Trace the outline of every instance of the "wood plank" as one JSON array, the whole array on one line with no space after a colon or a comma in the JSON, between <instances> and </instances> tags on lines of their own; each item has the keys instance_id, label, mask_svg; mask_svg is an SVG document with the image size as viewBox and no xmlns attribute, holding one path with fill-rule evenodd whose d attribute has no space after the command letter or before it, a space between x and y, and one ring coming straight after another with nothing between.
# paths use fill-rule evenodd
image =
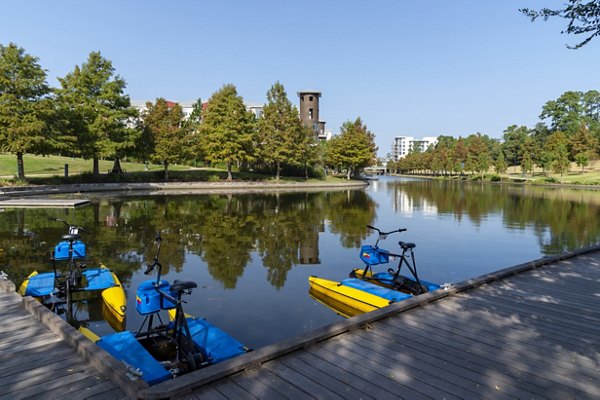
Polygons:
<instances>
[{"instance_id":1,"label":"wood plank","mask_svg":"<svg viewBox=\"0 0 600 400\"><path fill-rule=\"evenodd\" d=\"M326 380L329 389L338 393L344 393L345 388L351 388L353 391L361 394L361 398L384 399L393 399L395 395L380 388L368 380L349 374L337 365L316 355L311 352L312 348L308 348L304 351L296 353L293 356L310 365L321 372Z\"/></svg>"},{"instance_id":2,"label":"wood plank","mask_svg":"<svg viewBox=\"0 0 600 400\"><path fill-rule=\"evenodd\" d=\"M255 399L260 399L253 395L235 383L236 374L229 379L221 381L214 383L209 386L213 388L224 396L228 399L236 400ZM203 389L200 389L200 394Z\"/></svg>"},{"instance_id":3,"label":"wood plank","mask_svg":"<svg viewBox=\"0 0 600 400\"><path fill-rule=\"evenodd\" d=\"M361 399L368 399L372 397L344 383L332 376L318 369L304 360L299 355L299 353L295 353L278 360L291 369L301 374L317 384L317 388L309 390L311 394L319 399L322 396L333 399L339 398L356 400Z\"/></svg>"},{"instance_id":4,"label":"wood plank","mask_svg":"<svg viewBox=\"0 0 600 400\"><path fill-rule=\"evenodd\" d=\"M115 394L114 390L117 389L116 394L124 395L122 391L104 377L100 375L92 375L65 385L50 389L42 389L35 395L49 399L60 399L87 398L99 396L106 398L106 394L109 393Z\"/></svg>"},{"instance_id":5,"label":"wood plank","mask_svg":"<svg viewBox=\"0 0 600 400\"><path fill-rule=\"evenodd\" d=\"M395 365L402 365L409 369L411 376L442 391L442 397L450 398L452 396L462 398L485 398L491 394L498 395L497 391L488 389L488 382L479 375L467 370L460 375L456 373L455 368L461 368L456 364L450 372L447 368L447 364L441 363L439 358L433 357L400 344L389 341L370 332L364 331L349 336L348 341L354 345L353 350L365 357L377 357L382 364Z\"/></svg>"},{"instance_id":6,"label":"wood plank","mask_svg":"<svg viewBox=\"0 0 600 400\"><path fill-rule=\"evenodd\" d=\"M181 397L181 400L227 400L229 399L214 388L215 387L209 386L205 386L200 390L194 393L189 394ZM235 385L233 382L231 385Z\"/></svg>"},{"instance_id":7,"label":"wood plank","mask_svg":"<svg viewBox=\"0 0 600 400\"><path fill-rule=\"evenodd\" d=\"M353 357L349 352L336 352L330 350L331 346L336 344L337 338L329 341L326 346L321 346L317 349L308 349L312 354L317 355L333 364L335 364L350 374L369 381L378 387L388 392L388 396L396 397L400 395L414 399L425 399L429 397L415 390L409 386L401 382L393 376L386 376L379 374L372 363L363 363L363 360L357 357Z\"/></svg>"},{"instance_id":8,"label":"wood plank","mask_svg":"<svg viewBox=\"0 0 600 400\"><path fill-rule=\"evenodd\" d=\"M282 358L281 360L268 362L263 365L263 368L280 377L288 382L292 383L303 391L309 394L311 398L322 399L343 399L342 397L322 386L318 381L314 381L295 369L291 368L284 364ZM290 356L285 357L290 359Z\"/></svg>"},{"instance_id":9,"label":"wood plank","mask_svg":"<svg viewBox=\"0 0 600 400\"><path fill-rule=\"evenodd\" d=\"M423 363L419 358L406 356L406 353L397 353L390 347L383 346L372 341L365 339L364 334L359 339L358 334L348 335L345 341L340 346L359 355L366 361L377 363L388 369L390 373L398 377L403 377L402 381L411 386L413 389L433 398L446 398L446 399L470 397L478 396L478 393L466 390L456 382L461 380L455 377L453 382L441 379L445 371L432 365ZM465 387L475 387L476 383L470 382ZM402 369L402 375L398 375L398 369ZM435 369L436 373L432 373Z\"/></svg>"},{"instance_id":10,"label":"wood plank","mask_svg":"<svg viewBox=\"0 0 600 400\"><path fill-rule=\"evenodd\" d=\"M535 363L523 357L505 357L504 353L500 350L495 351L492 347L466 340L458 335L454 335L441 331L436 331L434 334L441 343L446 343L447 346L452 346L458 349L487 358L491 361L498 363L498 371L508 372L513 371L527 372L529 371L538 376L551 382L558 383L575 391L600 395L600 388L593 388L581 383L577 379L565 376L563 370L550 370L541 368ZM405 315L405 322L402 326L403 330L410 329L416 329L407 323L412 316ZM390 321L390 324L398 326L397 321ZM418 332L424 332L421 328ZM411 322L419 322L415 320Z\"/></svg>"},{"instance_id":11,"label":"wood plank","mask_svg":"<svg viewBox=\"0 0 600 400\"><path fill-rule=\"evenodd\" d=\"M303 390L287 380L265 368L262 367L257 370L257 375L253 376L251 380L261 382L281 395L287 398L294 399L304 399L308 400L314 398Z\"/></svg>"},{"instance_id":12,"label":"wood plank","mask_svg":"<svg viewBox=\"0 0 600 400\"><path fill-rule=\"evenodd\" d=\"M71 351L67 352L53 352L49 354L44 354L26 357L15 357L9 361L0 363L0 378L8 377L17 375L16 380L21 373L31 370L32 368L36 368L67 362L70 360L74 359L74 353Z\"/></svg>"},{"instance_id":13,"label":"wood plank","mask_svg":"<svg viewBox=\"0 0 600 400\"><path fill-rule=\"evenodd\" d=\"M272 388L269 382L261 378L261 375L258 370L250 370L236 376L235 383L256 397L267 400L270 399L276 399L287 398L273 388Z\"/></svg>"},{"instance_id":14,"label":"wood plank","mask_svg":"<svg viewBox=\"0 0 600 400\"><path fill-rule=\"evenodd\" d=\"M563 329L579 337L592 339L597 338L600 334L600 327L591 326L580 318L575 318L571 315L558 311L554 314L548 307L544 307L534 304L530 304L496 296L490 296L488 293L478 292L470 294L470 301L474 304L481 304L487 306L495 311L503 311L510 314L517 314L531 323L535 323L539 321L552 325L556 329Z\"/></svg>"},{"instance_id":15,"label":"wood plank","mask_svg":"<svg viewBox=\"0 0 600 400\"><path fill-rule=\"evenodd\" d=\"M439 358L450 364L459 364L473 372L482 374L493 380L499 391L517 391L522 393L515 397L526 398L543 396L548 397L548 388L553 386L553 382L536 375L531 371L524 371L510 367L494 359L492 355L483 355L471 352L470 348L457 345L429 332L391 325L378 324L375 334L389 336L400 342L417 350ZM566 393L572 396L572 391L554 386L551 393ZM518 387L512 387L518 383ZM455 370L453 365L452 370Z\"/></svg>"},{"instance_id":16,"label":"wood plank","mask_svg":"<svg viewBox=\"0 0 600 400\"><path fill-rule=\"evenodd\" d=\"M534 331L528 326L521 326L517 332L509 332L507 336L499 331L506 327L502 319L496 317L492 320L488 320L485 324L480 322L485 317L477 318L479 314L475 313L469 318L463 318L462 314L452 313L453 309L447 307L443 304L438 304L436 308L428 310L430 315L435 316L440 325L447 326L455 332L467 337L477 336L477 339L488 343L493 342L503 346L519 345L519 353L523 352L529 356L536 357L539 351L545 352L549 350L560 355L562 359L554 359L552 364L570 366L574 363L579 363L586 368L596 369L598 365L585 354L576 352L555 341L550 340L544 335L540 335L538 331Z\"/></svg>"}]
</instances>

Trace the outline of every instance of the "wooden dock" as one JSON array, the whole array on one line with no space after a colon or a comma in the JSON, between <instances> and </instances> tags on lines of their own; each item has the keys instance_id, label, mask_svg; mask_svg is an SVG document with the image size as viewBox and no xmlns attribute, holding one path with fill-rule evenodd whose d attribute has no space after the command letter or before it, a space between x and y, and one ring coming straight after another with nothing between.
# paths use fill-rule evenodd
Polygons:
<instances>
[{"instance_id":1,"label":"wooden dock","mask_svg":"<svg viewBox=\"0 0 600 400\"><path fill-rule=\"evenodd\" d=\"M328 326L305 336L262 348L228 361L143 390L137 395L142 398L224 399L314 399L410 399L503 398L600 399L600 246L571 253L537 260L464 282L445 292L430 293L366 314Z\"/></svg>"},{"instance_id":2,"label":"wooden dock","mask_svg":"<svg viewBox=\"0 0 600 400\"><path fill-rule=\"evenodd\" d=\"M3 208L76 208L88 204L90 200L84 199L68 199L46 198L23 197L21 198L10 198L0 199L0 209Z\"/></svg>"},{"instance_id":3,"label":"wooden dock","mask_svg":"<svg viewBox=\"0 0 600 400\"><path fill-rule=\"evenodd\" d=\"M30 297L22 298L14 292L14 285L0 280L0 315L3 321L0 333L0 399L33 398L69 398L115 399L127 397L190 399L398 399L515 398L600 399L600 245L570 253L536 260L463 282L448 290L433 292L321 328L306 335L271 345L218 364L151 387L140 381L128 381L124 366Z\"/></svg>"},{"instance_id":4,"label":"wooden dock","mask_svg":"<svg viewBox=\"0 0 600 400\"><path fill-rule=\"evenodd\" d=\"M140 381L131 382L126 376L127 372L124 365L117 361L31 297L23 298L15 292L15 287L11 282L0 279L0 316L2 320L0 334L0 399L59 399L63 398L80 399L110 399L135 398L137 392L148 386Z\"/></svg>"}]
</instances>

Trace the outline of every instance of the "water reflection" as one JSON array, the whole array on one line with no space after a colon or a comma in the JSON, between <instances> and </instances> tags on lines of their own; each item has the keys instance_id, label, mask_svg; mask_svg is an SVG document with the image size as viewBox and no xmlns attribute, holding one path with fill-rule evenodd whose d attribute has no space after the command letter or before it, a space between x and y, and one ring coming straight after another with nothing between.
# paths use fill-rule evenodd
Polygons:
<instances>
[{"instance_id":1,"label":"water reflection","mask_svg":"<svg viewBox=\"0 0 600 400\"><path fill-rule=\"evenodd\" d=\"M156 232L160 231L164 239L161 254L165 273L183 271L187 253L198 255L206 264L211 277L228 289L235 288L254 252L258 254L267 273L268 282L278 289L285 284L288 271L296 264L319 264L319 233L325 230L325 220L330 222L332 232L340 236L341 245L345 247L358 246L366 236L366 225L372 222L375 212L375 203L363 190L333 192L250 195L210 195L177 197L157 196L146 198L134 198L95 200L87 207L74 210L22 209L6 211L0 223L0 237L10 261L7 268L18 264L18 268L11 271L17 275L17 281L48 263L50 250L63 232L47 218L60 216L86 228L84 239L88 246L91 263L106 262L125 282L144 260L152 260L153 252L152 245Z\"/></svg>"},{"instance_id":2,"label":"water reflection","mask_svg":"<svg viewBox=\"0 0 600 400\"><path fill-rule=\"evenodd\" d=\"M600 191L596 190L516 185L493 185L482 183L468 183L452 181L394 180L387 182L386 188L392 199L393 209L400 214L421 210L423 214L433 215L438 218L449 214L459 221L465 218L479 227L491 215L501 215L506 229L517 230L532 228L538 240L542 254L549 255L597 243L600 237Z\"/></svg>"},{"instance_id":3,"label":"water reflection","mask_svg":"<svg viewBox=\"0 0 600 400\"><path fill-rule=\"evenodd\" d=\"M73 210L39 209L8 209L0 214L0 266L17 284L32 271L50 270L50 251L64 232L64 227L48 221L47 217L57 217L88 228L82 239L88 244L88 266L102 262L118 275L127 292L128 304L127 329L136 329L142 321L135 316L134 291L139 283L149 278L142 273L145 260L151 260L155 253L154 239L159 230L163 237L161 257L165 279L195 280L199 284L186 305L186 312L204 317L253 348L298 335L341 318L308 295L308 275L315 275L334 280L344 279L353 268L362 265L358 257L359 245L375 241L365 226L371 224L386 229L409 228L402 236L384 243L390 250L397 250L397 239L416 242L420 277L433 282L456 282L536 258L597 243L600 239L600 191L589 191L438 181L426 181L382 178L367 189L304 193L269 193L238 195L210 195L107 197L93 198L89 206ZM102 314L96 309L80 311L85 318L96 319ZM99 332L107 334L110 327L107 323Z\"/></svg>"}]
</instances>

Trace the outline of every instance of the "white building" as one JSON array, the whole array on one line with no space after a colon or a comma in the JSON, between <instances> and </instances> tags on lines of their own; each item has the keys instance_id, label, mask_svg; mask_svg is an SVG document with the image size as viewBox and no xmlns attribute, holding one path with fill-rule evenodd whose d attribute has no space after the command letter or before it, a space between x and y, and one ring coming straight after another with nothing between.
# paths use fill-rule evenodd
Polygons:
<instances>
[{"instance_id":1,"label":"white building","mask_svg":"<svg viewBox=\"0 0 600 400\"><path fill-rule=\"evenodd\" d=\"M196 101L181 101L175 102L166 100L168 108L174 106L172 105L178 104L181 106L183 114L185 119L189 118L189 117L193 110L193 106ZM264 105L259 103L245 102L246 109L254 114L258 118L262 117L263 109ZM147 109L145 101L132 101L131 104L141 113ZM202 106L203 112L206 108L208 102L203 102ZM152 104L156 101L151 101Z\"/></svg>"},{"instance_id":2,"label":"white building","mask_svg":"<svg viewBox=\"0 0 600 400\"><path fill-rule=\"evenodd\" d=\"M422 152L426 150L431 146L435 146L437 143L437 137L425 137L421 138L421 139L409 136L399 136L394 138L392 145L392 149L391 153L394 160L396 161L404 157L413 150L417 151Z\"/></svg>"}]
</instances>

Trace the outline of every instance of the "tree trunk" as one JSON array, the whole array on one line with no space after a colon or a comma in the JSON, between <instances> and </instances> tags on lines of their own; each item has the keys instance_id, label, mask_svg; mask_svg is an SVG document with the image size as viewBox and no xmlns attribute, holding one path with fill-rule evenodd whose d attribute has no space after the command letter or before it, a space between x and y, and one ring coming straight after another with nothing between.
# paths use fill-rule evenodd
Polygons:
<instances>
[{"instance_id":1,"label":"tree trunk","mask_svg":"<svg viewBox=\"0 0 600 400\"><path fill-rule=\"evenodd\" d=\"M352 172L351 168L348 168L347 171L347 180L350 180L351 176L351 172Z\"/></svg>"},{"instance_id":2,"label":"tree trunk","mask_svg":"<svg viewBox=\"0 0 600 400\"><path fill-rule=\"evenodd\" d=\"M23 180L25 179L24 170L24 164L23 157L23 153L20 152L16 154L17 156L17 175L18 179Z\"/></svg>"},{"instance_id":3,"label":"tree trunk","mask_svg":"<svg viewBox=\"0 0 600 400\"><path fill-rule=\"evenodd\" d=\"M164 180L167 181L168 181L169 177L168 172L168 161L164 160L166 161L163 161L164 169Z\"/></svg>"},{"instance_id":4,"label":"tree trunk","mask_svg":"<svg viewBox=\"0 0 600 400\"><path fill-rule=\"evenodd\" d=\"M280 176L281 166L279 161L277 161L276 164L276 181L279 181Z\"/></svg>"},{"instance_id":5,"label":"tree trunk","mask_svg":"<svg viewBox=\"0 0 600 400\"><path fill-rule=\"evenodd\" d=\"M120 174L123 173L122 166L121 168L120 158L116 157L118 158L115 158L111 172L112 173Z\"/></svg>"},{"instance_id":6,"label":"tree trunk","mask_svg":"<svg viewBox=\"0 0 600 400\"><path fill-rule=\"evenodd\" d=\"M232 167L231 162L227 162L227 181L232 181Z\"/></svg>"},{"instance_id":7,"label":"tree trunk","mask_svg":"<svg viewBox=\"0 0 600 400\"><path fill-rule=\"evenodd\" d=\"M99 160L97 156L93 157L93 175L96 177L100 176L99 175Z\"/></svg>"}]
</instances>

